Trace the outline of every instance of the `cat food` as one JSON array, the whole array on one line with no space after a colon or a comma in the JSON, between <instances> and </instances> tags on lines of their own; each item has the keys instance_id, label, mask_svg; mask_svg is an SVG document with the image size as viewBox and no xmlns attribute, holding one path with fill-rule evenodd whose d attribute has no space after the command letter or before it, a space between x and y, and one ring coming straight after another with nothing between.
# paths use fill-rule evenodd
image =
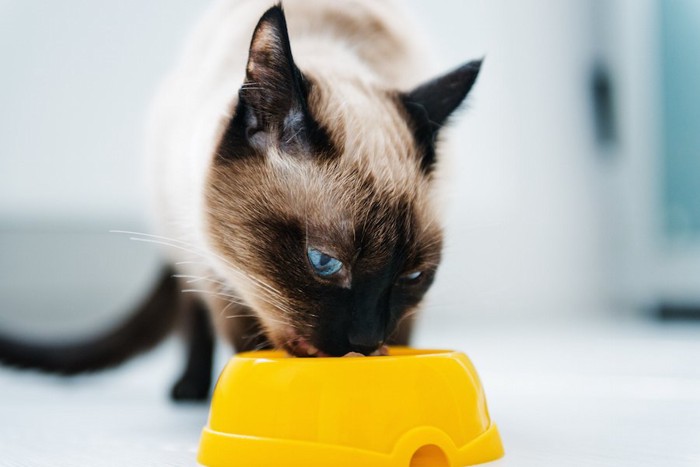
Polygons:
<instances>
[{"instance_id":1,"label":"cat food","mask_svg":"<svg viewBox=\"0 0 700 467\"><path fill-rule=\"evenodd\" d=\"M388 346L384 345L368 356L388 356ZM342 357L363 357L364 355L360 353L356 352L349 352Z\"/></svg>"}]
</instances>

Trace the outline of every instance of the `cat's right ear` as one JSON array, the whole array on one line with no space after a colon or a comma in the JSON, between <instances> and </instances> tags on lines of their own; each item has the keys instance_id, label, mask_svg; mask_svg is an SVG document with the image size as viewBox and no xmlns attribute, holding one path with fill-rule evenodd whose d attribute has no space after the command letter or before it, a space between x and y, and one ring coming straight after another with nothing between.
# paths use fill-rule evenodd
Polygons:
<instances>
[{"instance_id":1,"label":"cat's right ear","mask_svg":"<svg viewBox=\"0 0 700 467\"><path fill-rule=\"evenodd\" d=\"M310 84L295 64L292 54L285 15L281 5L276 5L265 12L257 24L251 41L244 84L239 91L239 100L234 116L226 132L220 153L224 157L237 157L247 154L263 154L271 147L278 147L289 153L311 153L314 146L327 144L325 132L321 129L309 113L307 99Z\"/></svg>"}]
</instances>

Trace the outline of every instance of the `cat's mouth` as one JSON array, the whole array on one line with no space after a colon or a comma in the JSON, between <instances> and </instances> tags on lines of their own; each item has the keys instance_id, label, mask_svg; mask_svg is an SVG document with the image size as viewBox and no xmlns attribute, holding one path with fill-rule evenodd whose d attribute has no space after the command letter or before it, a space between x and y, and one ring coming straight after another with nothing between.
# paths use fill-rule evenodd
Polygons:
<instances>
[{"instance_id":1,"label":"cat's mouth","mask_svg":"<svg viewBox=\"0 0 700 467\"><path fill-rule=\"evenodd\" d=\"M285 350L292 355L298 357L330 357L331 355L324 352L319 349L302 337L297 337L287 341L284 346Z\"/></svg>"},{"instance_id":2,"label":"cat's mouth","mask_svg":"<svg viewBox=\"0 0 700 467\"><path fill-rule=\"evenodd\" d=\"M307 340L301 337L297 337L286 341L283 346L286 351L291 355L302 358L319 357L332 357L333 355L327 353L317 348ZM388 355L388 347L383 345L367 356L384 356ZM341 357L357 357L366 356L361 353L355 352L349 352Z\"/></svg>"}]
</instances>

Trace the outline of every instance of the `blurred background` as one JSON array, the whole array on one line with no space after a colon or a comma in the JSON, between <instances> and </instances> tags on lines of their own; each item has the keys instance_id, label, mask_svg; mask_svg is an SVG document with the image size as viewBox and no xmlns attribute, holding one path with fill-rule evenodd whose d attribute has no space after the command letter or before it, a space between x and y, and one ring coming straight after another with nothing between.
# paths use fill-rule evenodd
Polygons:
<instances>
[{"instance_id":1,"label":"blurred background","mask_svg":"<svg viewBox=\"0 0 700 467\"><path fill-rule=\"evenodd\" d=\"M444 69L483 55L486 63L467 108L452 131L456 142L447 216L448 237L445 259L426 311L430 319L464 323L487 320L573 320L606 317L700 317L700 3L693 0L552 0L486 1L442 0L439 5L415 0L406 2L434 39L434 50ZM0 328L37 335L78 334L119 318L147 290L159 262L158 250L108 231L113 229L149 232L145 185L140 175L143 162L142 128L148 104L160 79L173 64L189 29L210 0L96 2L77 0L59 2L0 0L0 261Z\"/></svg>"},{"instance_id":2,"label":"blurred background","mask_svg":"<svg viewBox=\"0 0 700 467\"><path fill-rule=\"evenodd\" d=\"M481 76L452 132L457 150L450 161L445 258L426 307L415 345L463 349L474 360L485 386L493 419L499 423L508 455L498 466L700 466L700 145L700 1L691 0L405 0L407 6L433 37L435 55L445 69L485 55ZM77 337L119 321L147 292L161 261L158 249L109 230L149 231L147 189L143 176L143 126L149 102L160 80L174 63L190 28L211 0L88 1L0 0L0 332L39 338ZM166 392L183 364L176 341L112 371L71 379L0 369L0 453L12 465L192 465L207 406L169 405ZM219 348L219 369L229 354Z\"/></svg>"}]
</instances>

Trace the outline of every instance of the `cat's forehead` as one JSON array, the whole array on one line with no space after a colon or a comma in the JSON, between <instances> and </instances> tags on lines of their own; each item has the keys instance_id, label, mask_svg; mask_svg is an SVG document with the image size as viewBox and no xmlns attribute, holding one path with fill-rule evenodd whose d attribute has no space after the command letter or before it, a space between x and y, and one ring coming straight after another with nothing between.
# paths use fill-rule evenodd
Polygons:
<instances>
[{"instance_id":1,"label":"cat's forehead","mask_svg":"<svg viewBox=\"0 0 700 467\"><path fill-rule=\"evenodd\" d=\"M329 133L337 149L339 161L351 170L358 166L368 173L377 176L385 186L392 186L397 190L424 177L419 164L420 152L406 117L399 104L395 92L386 90L370 81L325 79L315 80L309 99L310 111L314 117Z\"/></svg>"},{"instance_id":2,"label":"cat's forehead","mask_svg":"<svg viewBox=\"0 0 700 467\"><path fill-rule=\"evenodd\" d=\"M296 206L298 219L302 219L308 238L313 241L345 244L349 248L361 247L379 258L385 251L388 255L395 244L409 245L418 244L439 232L439 226L432 200L431 186L425 178L416 179L411 183L393 184L382 174L377 174L361 164L338 164L327 164L304 173L303 177L307 177L304 183L290 188L294 194L289 203ZM303 191L298 190L303 185Z\"/></svg>"}]
</instances>

